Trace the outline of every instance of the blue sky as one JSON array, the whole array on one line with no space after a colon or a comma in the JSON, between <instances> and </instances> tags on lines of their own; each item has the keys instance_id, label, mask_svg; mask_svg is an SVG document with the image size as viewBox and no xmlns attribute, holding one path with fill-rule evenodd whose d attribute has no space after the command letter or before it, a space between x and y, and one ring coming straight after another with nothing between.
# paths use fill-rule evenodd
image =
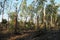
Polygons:
<instances>
[{"instance_id":1,"label":"blue sky","mask_svg":"<svg viewBox=\"0 0 60 40\"><path fill-rule=\"evenodd\" d=\"M60 0L55 0L55 2L60 3Z\"/></svg>"},{"instance_id":2,"label":"blue sky","mask_svg":"<svg viewBox=\"0 0 60 40\"><path fill-rule=\"evenodd\" d=\"M31 2L34 0L27 0L27 4L28 3L27 5L31 4ZM8 17L9 16L5 13L4 15L4 19L7 19ZM58 5L60 2L60 0L55 0L55 1ZM2 16L0 14L0 21L1 23ZM20 4L22 0L17 1L20 3L18 4ZM10 0L9 1L12 1L14 3L16 1L12 0L14 1ZM14 5L10 3L12 2L8 2L12 5L12 6ZM14 7L13 6L12 11L13 11ZM4 0L0 0L0 2L2 1ZM49 2L48 1L48 3L49 3Z\"/></svg>"}]
</instances>

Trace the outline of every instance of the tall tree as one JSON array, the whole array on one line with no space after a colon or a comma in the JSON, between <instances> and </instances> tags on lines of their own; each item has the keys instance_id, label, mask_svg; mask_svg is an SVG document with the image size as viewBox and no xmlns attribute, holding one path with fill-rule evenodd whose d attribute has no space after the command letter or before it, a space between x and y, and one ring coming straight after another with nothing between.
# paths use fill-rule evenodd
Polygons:
<instances>
[{"instance_id":1,"label":"tall tree","mask_svg":"<svg viewBox=\"0 0 60 40\"><path fill-rule=\"evenodd\" d=\"M32 4L31 3L28 7L28 15L30 16L30 20L29 20L31 24L35 21L33 21L34 17L34 11L33 13L34 9L34 8Z\"/></svg>"},{"instance_id":2,"label":"tall tree","mask_svg":"<svg viewBox=\"0 0 60 40\"><path fill-rule=\"evenodd\" d=\"M51 26L54 26L54 24L57 25L55 24L57 20L57 11L59 7L55 5L55 1L54 3L55 0L50 0L51 4L48 4L46 8L46 12L48 16L47 16L50 21L49 21ZM50 17L50 18L49 19L49 17Z\"/></svg>"},{"instance_id":3,"label":"tall tree","mask_svg":"<svg viewBox=\"0 0 60 40\"><path fill-rule=\"evenodd\" d=\"M28 13L27 9L28 11L26 0L22 0L22 2L20 6L21 12L23 15L22 15L25 19L24 25L25 25L25 21L26 23L28 16L28 15L27 11Z\"/></svg>"},{"instance_id":4,"label":"tall tree","mask_svg":"<svg viewBox=\"0 0 60 40\"><path fill-rule=\"evenodd\" d=\"M41 18L41 22L44 23L44 10L43 12L44 8L44 7L46 0L36 0L32 3L34 3L34 9L35 7L34 13L35 11L36 15L37 20L36 18L37 22L37 28L39 28L39 16Z\"/></svg>"},{"instance_id":5,"label":"tall tree","mask_svg":"<svg viewBox=\"0 0 60 40\"><path fill-rule=\"evenodd\" d=\"M7 0L3 0L5 1L1 2L2 12L2 19L3 21L3 17L5 6L5 4Z\"/></svg>"},{"instance_id":6,"label":"tall tree","mask_svg":"<svg viewBox=\"0 0 60 40\"><path fill-rule=\"evenodd\" d=\"M14 23L15 29L14 33L15 32L16 34L20 33L18 31L19 29L17 23L18 25L18 19L17 21L18 17L19 10L18 12L19 8L18 10L17 5L19 3L16 3L15 10L16 8L15 12L16 12L14 16L16 17L14 17L15 25ZM18 0L15 1L17 2Z\"/></svg>"}]
</instances>

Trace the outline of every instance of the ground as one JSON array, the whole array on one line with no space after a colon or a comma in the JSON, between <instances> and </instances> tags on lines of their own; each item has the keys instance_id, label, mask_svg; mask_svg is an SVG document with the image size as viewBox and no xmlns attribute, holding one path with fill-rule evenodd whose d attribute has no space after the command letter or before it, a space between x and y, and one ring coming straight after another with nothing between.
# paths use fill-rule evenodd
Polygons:
<instances>
[{"instance_id":1,"label":"ground","mask_svg":"<svg viewBox=\"0 0 60 40\"><path fill-rule=\"evenodd\" d=\"M19 34L15 35L17 34L12 34L8 33L2 34L0 32L0 40L60 40L60 31L50 31L44 32L46 31L42 32L44 31L36 31L30 30L28 31L27 31L22 34Z\"/></svg>"}]
</instances>

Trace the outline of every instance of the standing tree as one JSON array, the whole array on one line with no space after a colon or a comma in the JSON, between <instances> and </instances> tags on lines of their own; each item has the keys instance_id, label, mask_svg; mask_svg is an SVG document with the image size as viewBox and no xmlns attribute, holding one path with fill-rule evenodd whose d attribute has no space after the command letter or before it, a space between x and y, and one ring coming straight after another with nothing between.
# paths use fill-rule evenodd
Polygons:
<instances>
[{"instance_id":1,"label":"standing tree","mask_svg":"<svg viewBox=\"0 0 60 40\"><path fill-rule=\"evenodd\" d=\"M51 4L48 4L46 8L47 18L50 25L50 26L54 26L53 27L57 25L55 24L57 20L57 14L58 6L56 6L54 0L50 0ZM49 19L49 17L50 17L50 18Z\"/></svg>"},{"instance_id":2,"label":"standing tree","mask_svg":"<svg viewBox=\"0 0 60 40\"><path fill-rule=\"evenodd\" d=\"M22 0L22 2L20 6L21 12L23 15L22 15L25 19L24 25L25 25L28 17L27 9L28 11L26 0Z\"/></svg>"},{"instance_id":3,"label":"standing tree","mask_svg":"<svg viewBox=\"0 0 60 40\"><path fill-rule=\"evenodd\" d=\"M5 1L1 2L2 14L2 19L3 21L3 17L5 6L5 4L7 0L3 0Z\"/></svg>"},{"instance_id":4,"label":"standing tree","mask_svg":"<svg viewBox=\"0 0 60 40\"><path fill-rule=\"evenodd\" d=\"M31 27L33 25L34 21L33 22L34 16L34 11L33 13L34 9L34 8L32 4L31 3L28 7L28 14L30 18L29 23L30 21Z\"/></svg>"},{"instance_id":5,"label":"standing tree","mask_svg":"<svg viewBox=\"0 0 60 40\"><path fill-rule=\"evenodd\" d=\"M8 0L2 0L4 1L0 2L1 11L0 12L2 16L2 23L4 19L3 18L4 13L5 9L6 1ZM2 26L3 26L3 25L2 24Z\"/></svg>"},{"instance_id":6,"label":"standing tree","mask_svg":"<svg viewBox=\"0 0 60 40\"><path fill-rule=\"evenodd\" d=\"M37 17L36 21L37 19L37 25L36 29L40 28L39 27L39 17L41 19L41 23L44 23L45 14L44 13L44 7L46 0L36 0L32 3L34 3L33 7L34 5L34 13L36 13L36 19Z\"/></svg>"},{"instance_id":7,"label":"standing tree","mask_svg":"<svg viewBox=\"0 0 60 40\"><path fill-rule=\"evenodd\" d=\"M16 12L14 16L15 16L14 19L15 25L14 23L15 28L14 33L16 34L20 33L18 31L19 29L17 23L18 25L18 21L17 18L18 20L18 15L19 11L18 10L20 9L17 8L18 0L16 0L17 4L16 2L15 8L16 8L15 12Z\"/></svg>"}]
</instances>

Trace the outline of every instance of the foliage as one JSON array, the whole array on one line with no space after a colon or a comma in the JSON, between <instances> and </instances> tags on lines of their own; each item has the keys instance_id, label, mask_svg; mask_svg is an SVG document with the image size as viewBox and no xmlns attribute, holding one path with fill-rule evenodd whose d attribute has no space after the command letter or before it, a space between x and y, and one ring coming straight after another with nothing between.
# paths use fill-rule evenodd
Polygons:
<instances>
[{"instance_id":1,"label":"foliage","mask_svg":"<svg viewBox=\"0 0 60 40\"><path fill-rule=\"evenodd\" d=\"M47 4L48 1L47 0L33 0L31 4L27 5L28 3L27 3L27 0L22 0L20 5L20 1L18 0L15 1L14 3L13 0L10 1L9 0L4 0L3 2L0 2L0 13L2 15L2 24L7 24L8 23L9 25L8 27L9 27L9 30L11 30L12 31L13 30L14 31L16 29L18 30L19 29L20 32L20 29L39 29L40 27L45 28L45 26L49 28L52 27L52 25L54 25L54 27L57 26L57 23L59 23L60 24L60 21L59 21L60 19L59 18L60 16L58 16L58 9L59 9L59 5L57 3L55 3L55 0L51 0L49 1L51 3ZM3 14L5 14L5 13L8 14L8 19L9 21L7 22L7 20L6 19L3 19L4 16L3 16ZM8 11L8 13L5 12ZM7 8L8 10L5 9ZM8 4L7 2L9 2ZM9 5L7 6L7 5ZM14 9L12 10L12 9ZM8 8L7 8L8 7ZM9 19L10 19L10 20ZM21 20L20 20L21 19Z\"/></svg>"},{"instance_id":2,"label":"foliage","mask_svg":"<svg viewBox=\"0 0 60 40\"><path fill-rule=\"evenodd\" d=\"M6 18L5 20L4 18L2 21L2 24L6 24L7 22Z\"/></svg>"}]
</instances>

